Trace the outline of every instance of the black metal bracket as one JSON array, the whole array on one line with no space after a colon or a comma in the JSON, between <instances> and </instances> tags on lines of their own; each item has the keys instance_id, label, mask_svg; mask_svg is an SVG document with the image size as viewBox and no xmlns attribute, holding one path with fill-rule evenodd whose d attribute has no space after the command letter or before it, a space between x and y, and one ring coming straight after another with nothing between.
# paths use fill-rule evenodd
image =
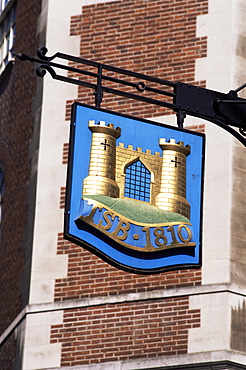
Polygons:
<instances>
[{"instance_id":1,"label":"black metal bracket","mask_svg":"<svg viewBox=\"0 0 246 370\"><path fill-rule=\"evenodd\" d=\"M177 113L177 125L182 130L185 117L189 115L204 119L213 123L224 129L246 146L246 100L238 97L237 93L246 87L246 83L235 90L232 90L227 94L188 84L181 82L173 82L96 62L65 54L58 52L49 57L46 55L48 51L44 46L37 51L37 58L31 57L22 53L14 54L20 61L29 61L39 64L36 69L36 73L39 77L43 77L48 70L53 79L59 80L88 88L94 90L95 100L96 107L100 107L104 94L107 93L141 101L170 109ZM56 70L64 70L72 73L78 78L61 75L57 73ZM71 65L76 64L97 68L95 71L77 68ZM54 62L55 58L67 62L63 64ZM154 97L145 96L147 92L152 93ZM90 78L82 80L80 76L87 76ZM124 85L128 87L130 91L123 90ZM114 84L121 87L123 89L114 88ZM163 101L163 97L166 97L167 101ZM125 76L130 77L126 81ZM110 86L106 85L109 81ZM92 82L94 78L96 82Z\"/></svg>"}]
</instances>

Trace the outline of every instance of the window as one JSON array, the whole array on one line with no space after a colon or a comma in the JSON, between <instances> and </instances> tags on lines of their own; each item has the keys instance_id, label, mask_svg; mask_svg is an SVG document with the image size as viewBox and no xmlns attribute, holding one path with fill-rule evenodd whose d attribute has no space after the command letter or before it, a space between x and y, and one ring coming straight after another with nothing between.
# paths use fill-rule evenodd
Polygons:
<instances>
[{"instance_id":1,"label":"window","mask_svg":"<svg viewBox=\"0 0 246 370\"><path fill-rule=\"evenodd\" d=\"M0 8L0 15L6 7L7 5L10 1L11 0L0 0L0 5L1 3Z\"/></svg>"},{"instance_id":2,"label":"window","mask_svg":"<svg viewBox=\"0 0 246 370\"><path fill-rule=\"evenodd\" d=\"M3 197L4 185L4 173L2 168L0 166L0 238L1 236L1 228L2 212Z\"/></svg>"},{"instance_id":3,"label":"window","mask_svg":"<svg viewBox=\"0 0 246 370\"><path fill-rule=\"evenodd\" d=\"M150 192L151 178L151 174L148 170L143 164L140 160L138 160L126 168L125 191L124 197L126 197L135 199L147 202L150 202Z\"/></svg>"},{"instance_id":4,"label":"window","mask_svg":"<svg viewBox=\"0 0 246 370\"><path fill-rule=\"evenodd\" d=\"M6 67L8 63L12 60L12 56L14 44L16 29L16 6L15 2L11 7L11 0L0 0L0 21L1 19L0 28L0 73L2 73ZM9 9L7 7L8 4L10 4Z\"/></svg>"}]
</instances>

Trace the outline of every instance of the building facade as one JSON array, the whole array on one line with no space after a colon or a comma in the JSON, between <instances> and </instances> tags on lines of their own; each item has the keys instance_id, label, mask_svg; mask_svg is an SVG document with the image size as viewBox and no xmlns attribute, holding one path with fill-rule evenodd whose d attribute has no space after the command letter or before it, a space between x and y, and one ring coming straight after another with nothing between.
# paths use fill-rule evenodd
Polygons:
<instances>
[{"instance_id":1,"label":"building facade","mask_svg":"<svg viewBox=\"0 0 246 370\"><path fill-rule=\"evenodd\" d=\"M70 2L63 0L2 0L0 11L1 42L0 108L0 245L0 368L34 370L41 369L121 370L146 369L210 369L231 370L246 369L246 249L246 211L245 196L246 170L245 147L229 134L213 124L188 116L185 120L185 128L206 133L206 148L203 217L203 245L202 268L171 271L153 275L138 275L116 269L88 251L64 239L63 226L71 103L77 101L94 106L94 97L91 90L54 80L47 74L43 79L36 76L33 63L16 61L11 54L21 52L33 56L38 48L45 45L49 55L61 52L176 82L180 81L227 93L246 82L245 23L246 5L244 0L74 0ZM101 107L109 110L176 126L176 116L172 111L140 102L105 94ZM156 173L154 155L134 148L124 147L124 143L116 148L115 179L115 191L122 192L121 167L134 162L139 157ZM152 197L161 193L161 178ZM131 160L122 162L128 150Z\"/></svg>"}]
</instances>

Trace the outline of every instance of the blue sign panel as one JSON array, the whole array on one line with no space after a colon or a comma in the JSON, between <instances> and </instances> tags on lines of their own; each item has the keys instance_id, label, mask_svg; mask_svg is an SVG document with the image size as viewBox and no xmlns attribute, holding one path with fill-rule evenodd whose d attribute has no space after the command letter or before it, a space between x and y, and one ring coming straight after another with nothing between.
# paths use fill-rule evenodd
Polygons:
<instances>
[{"instance_id":1,"label":"blue sign panel","mask_svg":"<svg viewBox=\"0 0 246 370\"><path fill-rule=\"evenodd\" d=\"M73 107L73 118L71 123L70 144L65 215L65 238L87 249L118 268L135 273L151 274L172 269L197 267L201 267L201 232L204 144L205 138L203 134L179 129L149 121L130 117L76 103Z\"/></svg>"}]
</instances>

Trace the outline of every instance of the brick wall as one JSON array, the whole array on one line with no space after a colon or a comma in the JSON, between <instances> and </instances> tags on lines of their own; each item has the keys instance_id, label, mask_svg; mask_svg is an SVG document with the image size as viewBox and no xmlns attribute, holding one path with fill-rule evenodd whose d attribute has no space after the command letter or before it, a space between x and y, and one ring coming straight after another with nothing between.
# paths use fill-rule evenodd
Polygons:
<instances>
[{"instance_id":1,"label":"brick wall","mask_svg":"<svg viewBox=\"0 0 246 370\"><path fill-rule=\"evenodd\" d=\"M201 270L179 270L150 276L142 275L136 275L119 270L111 266L93 254L63 239L62 232L58 237L58 254L68 254L68 272L66 278L56 280L55 289L55 301L64 301L72 299L78 299L119 294L140 292L144 292L157 289L162 289L188 286L192 287L201 284Z\"/></svg>"},{"instance_id":2,"label":"brick wall","mask_svg":"<svg viewBox=\"0 0 246 370\"><path fill-rule=\"evenodd\" d=\"M24 304L23 289L28 289L28 283L22 288L21 283L27 256L24 250L25 237L31 241L32 233L28 234L26 229L28 221L28 213L30 205L27 200L27 187L30 182L31 173L30 143L33 132L33 119L32 104L36 86L36 82L33 72L33 67L28 63L15 63L1 76L0 91L0 161L3 166L5 176L4 197L2 221L2 233L0 243L0 294L1 298L0 303L1 318L0 323L0 334L19 313ZM40 8L41 1L24 0L17 2L17 11L16 34L15 50L34 54L38 47L36 26Z\"/></svg>"},{"instance_id":3,"label":"brick wall","mask_svg":"<svg viewBox=\"0 0 246 370\"><path fill-rule=\"evenodd\" d=\"M12 370L13 368L13 364L15 363L16 355L16 347L17 343L14 332L0 347L0 368L6 370Z\"/></svg>"},{"instance_id":4,"label":"brick wall","mask_svg":"<svg viewBox=\"0 0 246 370\"><path fill-rule=\"evenodd\" d=\"M189 310L189 301L188 297L180 297L149 301L145 301L115 304L111 304L100 306L72 309L64 311L64 324L60 325L53 325L51 331L51 343L62 343L62 349L61 366L68 366L129 359L140 357L155 357L165 355L177 355L187 353L188 333L188 329L200 326L200 315L199 310Z\"/></svg>"},{"instance_id":5,"label":"brick wall","mask_svg":"<svg viewBox=\"0 0 246 370\"><path fill-rule=\"evenodd\" d=\"M196 125L185 127L186 129L197 132L204 133L205 133L205 124L200 124Z\"/></svg>"},{"instance_id":6,"label":"brick wall","mask_svg":"<svg viewBox=\"0 0 246 370\"><path fill-rule=\"evenodd\" d=\"M195 81L195 59L206 56L207 39L196 37L196 19L198 15L208 13L208 0L177 0L173 1L165 0L154 0L150 1L140 0L124 1L101 3L83 7L83 13L71 18L71 35L81 35L80 49L81 57L103 63L173 81L179 81L204 85L205 81ZM102 107L124 113L129 113L141 117L147 117L156 116L166 112L166 109L135 101L130 101L124 98L104 94ZM93 98L92 91L79 87L78 97L81 102L93 104ZM71 101L67 103L67 117L69 120ZM108 84L104 83L108 86L118 88L117 84ZM144 92L144 96L155 97L148 93ZM152 83L148 83L149 86L156 87ZM131 91L128 86L126 91Z\"/></svg>"}]
</instances>

